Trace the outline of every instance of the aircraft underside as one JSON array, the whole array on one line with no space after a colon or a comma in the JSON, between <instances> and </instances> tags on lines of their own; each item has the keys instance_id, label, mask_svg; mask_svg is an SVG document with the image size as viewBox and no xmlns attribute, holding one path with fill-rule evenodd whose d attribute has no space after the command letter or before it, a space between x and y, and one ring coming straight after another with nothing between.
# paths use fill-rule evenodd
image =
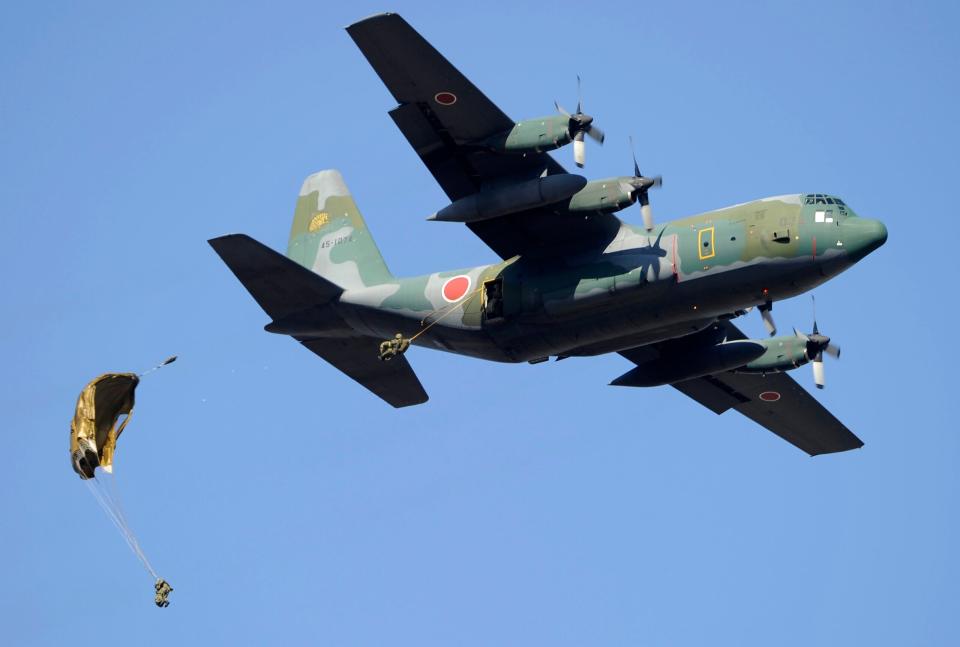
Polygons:
<instances>
[{"instance_id":1,"label":"aircraft underside","mask_svg":"<svg viewBox=\"0 0 960 647\"><path fill-rule=\"evenodd\" d=\"M479 326L469 327L457 322L456 317L441 318L434 312L396 314L386 310L341 303L336 307L343 320L359 334L385 339L398 332L413 339L415 345L497 362L529 362L554 357L591 356L634 348L692 334L702 330L718 319L731 319L770 300L780 300L799 295L826 281L828 277L808 259L779 259L678 282L675 277L639 285L633 288L599 292L588 297L555 301L537 310L492 318L483 315ZM485 302L483 312L497 309Z\"/></svg>"}]
</instances>

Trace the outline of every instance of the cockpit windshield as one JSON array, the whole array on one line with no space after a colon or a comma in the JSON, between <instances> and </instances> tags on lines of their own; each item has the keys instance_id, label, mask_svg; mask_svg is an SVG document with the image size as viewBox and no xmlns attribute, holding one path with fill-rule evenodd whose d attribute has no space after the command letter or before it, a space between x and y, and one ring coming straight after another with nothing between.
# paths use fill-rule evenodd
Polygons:
<instances>
[{"instance_id":1,"label":"cockpit windshield","mask_svg":"<svg viewBox=\"0 0 960 647\"><path fill-rule=\"evenodd\" d=\"M811 205L828 205L826 204L845 206L845 203L838 197L826 194L806 194L804 197L804 204Z\"/></svg>"}]
</instances>

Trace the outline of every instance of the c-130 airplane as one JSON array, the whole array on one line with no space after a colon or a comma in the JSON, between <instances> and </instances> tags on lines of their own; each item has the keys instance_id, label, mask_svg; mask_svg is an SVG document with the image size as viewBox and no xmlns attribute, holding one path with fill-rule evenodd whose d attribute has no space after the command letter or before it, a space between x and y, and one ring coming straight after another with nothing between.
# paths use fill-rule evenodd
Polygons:
<instances>
[{"instance_id":1,"label":"c-130 airplane","mask_svg":"<svg viewBox=\"0 0 960 647\"><path fill-rule=\"evenodd\" d=\"M771 304L809 291L855 264L886 241L888 231L880 221L858 217L839 197L820 193L777 196L724 208L654 227L647 191L661 181L641 174L634 159L634 175L594 180L568 173L546 152L573 142L576 165L584 165L584 135L602 142L603 135L579 106L575 111L514 123L398 14L380 14L349 25L347 31L399 104L389 114L452 202L429 219L464 223L503 259L499 263L405 278L390 273L339 171L321 171L305 179L298 197L286 257L241 233L208 241L272 320L264 329L291 337L396 408L423 403L429 398L403 352L409 343L487 360L518 363L618 353L636 366L612 381L613 385L638 387L671 385L717 414L734 409L811 455L861 448L863 442L785 373L812 361L817 387L823 387L823 353L840 353L819 331L750 340L730 321L757 306L771 335L775 335ZM623 223L614 213L638 201L645 226Z\"/></svg>"}]
</instances>

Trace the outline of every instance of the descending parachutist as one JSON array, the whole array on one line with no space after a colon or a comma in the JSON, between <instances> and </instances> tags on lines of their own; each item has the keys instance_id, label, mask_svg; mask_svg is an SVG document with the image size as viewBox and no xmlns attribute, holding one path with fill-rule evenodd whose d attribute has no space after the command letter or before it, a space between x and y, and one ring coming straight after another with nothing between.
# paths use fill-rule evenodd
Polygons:
<instances>
[{"instance_id":1,"label":"descending parachutist","mask_svg":"<svg viewBox=\"0 0 960 647\"><path fill-rule=\"evenodd\" d=\"M163 608L169 606L168 595L174 590L172 586L162 578L158 578L155 584L155 589L156 593L155 598L155 604L159 607Z\"/></svg>"}]
</instances>

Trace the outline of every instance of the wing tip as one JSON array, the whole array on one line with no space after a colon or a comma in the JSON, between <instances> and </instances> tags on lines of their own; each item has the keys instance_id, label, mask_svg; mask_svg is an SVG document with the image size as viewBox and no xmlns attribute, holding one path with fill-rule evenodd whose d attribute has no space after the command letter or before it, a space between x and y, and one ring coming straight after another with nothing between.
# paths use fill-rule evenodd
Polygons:
<instances>
[{"instance_id":1,"label":"wing tip","mask_svg":"<svg viewBox=\"0 0 960 647\"><path fill-rule=\"evenodd\" d=\"M353 22L345 26L344 29L350 32L350 30L367 23L373 22L384 19L388 19L394 16L400 18L399 14L392 12L379 12L367 16Z\"/></svg>"},{"instance_id":2,"label":"wing tip","mask_svg":"<svg viewBox=\"0 0 960 647\"><path fill-rule=\"evenodd\" d=\"M382 399L393 407L397 409L420 405L425 403L429 401L429 395L424 391L422 399L411 400L395 403L389 401L381 397Z\"/></svg>"},{"instance_id":3,"label":"wing tip","mask_svg":"<svg viewBox=\"0 0 960 647\"><path fill-rule=\"evenodd\" d=\"M810 451L806 450L809 456L813 457L830 454L839 453L860 449L864 447L864 442L854 435L854 437L857 441L849 446L837 448L825 449L817 451Z\"/></svg>"}]
</instances>

